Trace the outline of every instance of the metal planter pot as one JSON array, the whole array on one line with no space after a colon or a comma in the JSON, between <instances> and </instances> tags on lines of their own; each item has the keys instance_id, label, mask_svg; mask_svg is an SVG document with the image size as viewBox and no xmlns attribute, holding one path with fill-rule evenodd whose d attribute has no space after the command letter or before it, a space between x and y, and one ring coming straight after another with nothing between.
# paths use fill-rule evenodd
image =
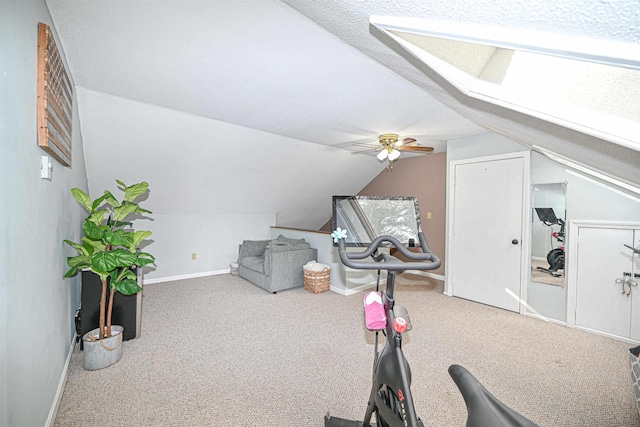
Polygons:
<instances>
[{"instance_id":1,"label":"metal planter pot","mask_svg":"<svg viewBox=\"0 0 640 427\"><path fill-rule=\"evenodd\" d=\"M117 325L111 325L112 336L101 340L97 340L99 333L99 329L97 328L90 331L83 336L84 360L84 368L87 370L99 370L111 366L120 360L122 356L122 341L124 327ZM91 340L90 335L95 339Z\"/></svg>"}]
</instances>

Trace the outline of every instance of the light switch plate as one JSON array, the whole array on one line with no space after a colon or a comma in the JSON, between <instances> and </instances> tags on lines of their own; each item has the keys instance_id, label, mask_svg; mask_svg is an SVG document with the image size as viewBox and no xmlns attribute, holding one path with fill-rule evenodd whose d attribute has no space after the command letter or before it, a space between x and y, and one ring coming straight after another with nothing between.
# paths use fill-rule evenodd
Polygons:
<instances>
[{"instance_id":1,"label":"light switch plate","mask_svg":"<svg viewBox=\"0 0 640 427\"><path fill-rule=\"evenodd\" d=\"M44 179L51 180L53 165L51 158L48 156L42 156L41 159L41 178Z\"/></svg>"}]
</instances>

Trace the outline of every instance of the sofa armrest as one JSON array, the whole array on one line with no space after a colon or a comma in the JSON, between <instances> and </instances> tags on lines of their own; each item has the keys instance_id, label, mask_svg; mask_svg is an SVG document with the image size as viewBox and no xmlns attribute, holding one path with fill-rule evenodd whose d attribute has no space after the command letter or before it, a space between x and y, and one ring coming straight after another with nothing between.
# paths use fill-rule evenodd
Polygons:
<instances>
[{"instance_id":1,"label":"sofa armrest","mask_svg":"<svg viewBox=\"0 0 640 427\"><path fill-rule=\"evenodd\" d=\"M264 255L266 249L269 243L269 240L244 240L242 244L239 245L239 251L238 260L248 256L260 256Z\"/></svg>"},{"instance_id":2,"label":"sofa armrest","mask_svg":"<svg viewBox=\"0 0 640 427\"><path fill-rule=\"evenodd\" d=\"M270 250L265 250L265 274L272 277L272 279L284 276L288 276L292 274L292 272L299 272L301 278L302 276L302 269L305 264L312 260L317 260L317 250L314 248L308 248L306 249L302 249L274 252Z\"/></svg>"}]
</instances>

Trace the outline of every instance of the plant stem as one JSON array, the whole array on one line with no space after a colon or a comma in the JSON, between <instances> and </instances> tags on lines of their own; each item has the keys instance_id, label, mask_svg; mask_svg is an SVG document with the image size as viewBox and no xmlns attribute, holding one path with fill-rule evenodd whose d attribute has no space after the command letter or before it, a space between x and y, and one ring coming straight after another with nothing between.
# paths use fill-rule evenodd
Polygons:
<instances>
[{"instance_id":1,"label":"plant stem","mask_svg":"<svg viewBox=\"0 0 640 427\"><path fill-rule=\"evenodd\" d=\"M106 302L107 284L107 280L105 277L102 281L102 289L100 302L99 313L99 339L105 338L105 308Z\"/></svg>"},{"instance_id":2,"label":"plant stem","mask_svg":"<svg viewBox=\"0 0 640 427\"><path fill-rule=\"evenodd\" d=\"M111 333L112 315L113 302L115 295L115 290L113 287L110 292L110 296L109 301L107 315L107 325L106 327L107 337L111 337Z\"/></svg>"}]
</instances>

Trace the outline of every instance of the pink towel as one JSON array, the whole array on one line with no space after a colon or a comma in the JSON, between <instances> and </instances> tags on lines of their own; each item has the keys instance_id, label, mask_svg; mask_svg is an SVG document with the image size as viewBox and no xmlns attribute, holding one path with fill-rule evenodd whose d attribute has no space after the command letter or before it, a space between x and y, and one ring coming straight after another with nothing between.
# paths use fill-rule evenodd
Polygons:
<instances>
[{"instance_id":1,"label":"pink towel","mask_svg":"<svg viewBox=\"0 0 640 427\"><path fill-rule=\"evenodd\" d=\"M370 292L365 294L363 300L364 304L366 328L373 331L385 329L387 320L386 315L382 301L381 294L378 292Z\"/></svg>"}]
</instances>

